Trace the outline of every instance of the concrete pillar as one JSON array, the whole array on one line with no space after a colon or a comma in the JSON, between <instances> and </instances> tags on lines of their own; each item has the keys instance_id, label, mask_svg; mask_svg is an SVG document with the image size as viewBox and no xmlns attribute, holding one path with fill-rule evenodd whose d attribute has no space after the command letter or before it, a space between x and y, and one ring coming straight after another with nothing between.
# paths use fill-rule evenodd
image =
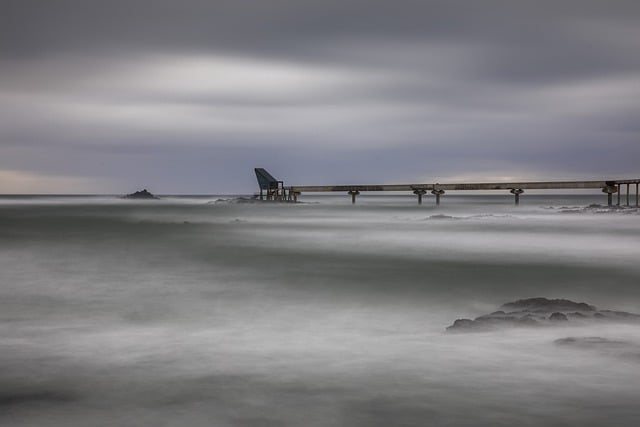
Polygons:
<instances>
[{"instance_id":1,"label":"concrete pillar","mask_svg":"<svg viewBox=\"0 0 640 427\"><path fill-rule=\"evenodd\" d=\"M435 189L430 192L436 196L436 205L440 205L440 196L444 194L446 192L443 190L439 189Z\"/></svg>"},{"instance_id":2,"label":"concrete pillar","mask_svg":"<svg viewBox=\"0 0 640 427\"><path fill-rule=\"evenodd\" d=\"M629 207L630 205L629 195L630 189L630 185L628 182L626 185L626 206Z\"/></svg>"},{"instance_id":3,"label":"concrete pillar","mask_svg":"<svg viewBox=\"0 0 640 427\"><path fill-rule=\"evenodd\" d=\"M520 194L524 193L524 190L520 189L511 189L509 193L514 194L515 200L515 205L518 206L519 204L519 198Z\"/></svg>"},{"instance_id":4,"label":"concrete pillar","mask_svg":"<svg viewBox=\"0 0 640 427\"><path fill-rule=\"evenodd\" d=\"M352 204L355 204L356 202L356 196L360 194L360 192L356 190L357 191L349 191L348 194L351 195L352 199Z\"/></svg>"},{"instance_id":5,"label":"concrete pillar","mask_svg":"<svg viewBox=\"0 0 640 427\"><path fill-rule=\"evenodd\" d=\"M621 188L621 184L618 184L617 187L617 206L620 206L620 198Z\"/></svg>"},{"instance_id":6,"label":"concrete pillar","mask_svg":"<svg viewBox=\"0 0 640 427\"><path fill-rule=\"evenodd\" d=\"M418 204L422 205L422 197L426 192L426 190L422 189L417 189L413 191L413 194L416 194L418 197Z\"/></svg>"},{"instance_id":7,"label":"concrete pillar","mask_svg":"<svg viewBox=\"0 0 640 427\"><path fill-rule=\"evenodd\" d=\"M639 183L636 183L636 196L635 201L636 199L635 207L638 208L639 206Z\"/></svg>"},{"instance_id":8,"label":"concrete pillar","mask_svg":"<svg viewBox=\"0 0 640 427\"><path fill-rule=\"evenodd\" d=\"M612 200L613 193L619 192L618 191L615 185L609 185L606 187L602 188L602 192L607 193L607 202L609 207L612 207L613 203L613 198Z\"/></svg>"}]
</instances>

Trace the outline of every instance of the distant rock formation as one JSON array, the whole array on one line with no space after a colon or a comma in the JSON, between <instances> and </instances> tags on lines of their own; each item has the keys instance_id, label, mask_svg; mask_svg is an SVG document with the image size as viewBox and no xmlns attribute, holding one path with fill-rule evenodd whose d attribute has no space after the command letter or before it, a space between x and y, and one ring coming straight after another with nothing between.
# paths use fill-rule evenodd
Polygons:
<instances>
[{"instance_id":1,"label":"distant rock formation","mask_svg":"<svg viewBox=\"0 0 640 427\"><path fill-rule=\"evenodd\" d=\"M209 204L249 204L258 203L262 202L256 197L244 197L235 197L226 199L220 198L214 201L206 203Z\"/></svg>"},{"instance_id":2,"label":"distant rock formation","mask_svg":"<svg viewBox=\"0 0 640 427\"><path fill-rule=\"evenodd\" d=\"M499 310L492 313L480 316L474 319L458 319L450 326L446 328L448 332L462 332L483 331L508 327L529 327L585 324L589 322L640 322L640 314L607 310L599 310L594 306L584 303L580 303L564 299L550 299L539 297L510 302L502 305Z\"/></svg>"},{"instance_id":3,"label":"distant rock formation","mask_svg":"<svg viewBox=\"0 0 640 427\"><path fill-rule=\"evenodd\" d=\"M128 194L122 198L129 199L160 199L154 195L147 190L148 189L142 189L144 190L133 192L135 193Z\"/></svg>"}]
</instances>

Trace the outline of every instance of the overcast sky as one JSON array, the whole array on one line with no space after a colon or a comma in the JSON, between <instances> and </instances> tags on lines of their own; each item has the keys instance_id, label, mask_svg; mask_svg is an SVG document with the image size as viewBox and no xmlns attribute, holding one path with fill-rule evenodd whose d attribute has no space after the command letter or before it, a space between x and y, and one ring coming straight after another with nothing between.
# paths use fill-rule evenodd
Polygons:
<instances>
[{"instance_id":1,"label":"overcast sky","mask_svg":"<svg viewBox=\"0 0 640 427\"><path fill-rule=\"evenodd\" d=\"M593 179L640 176L640 0L408 1L308 0L0 0L0 193L125 193L145 187L157 193L253 193L257 188L252 168L262 166L289 184L363 184L531 179Z\"/></svg>"}]
</instances>

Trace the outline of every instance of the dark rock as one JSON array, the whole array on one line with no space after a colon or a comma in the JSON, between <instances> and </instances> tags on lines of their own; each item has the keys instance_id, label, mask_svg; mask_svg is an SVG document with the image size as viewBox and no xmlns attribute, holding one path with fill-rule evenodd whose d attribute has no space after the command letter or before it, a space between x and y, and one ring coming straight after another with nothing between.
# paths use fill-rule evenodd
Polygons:
<instances>
[{"instance_id":1,"label":"dark rock","mask_svg":"<svg viewBox=\"0 0 640 427\"><path fill-rule=\"evenodd\" d=\"M629 344L628 342L624 341L613 340L595 336L597 337L568 337L560 339L555 340L554 343L558 345L567 345L585 347L596 347L605 346L609 347L614 345L617 346L623 346Z\"/></svg>"},{"instance_id":2,"label":"dark rock","mask_svg":"<svg viewBox=\"0 0 640 427\"><path fill-rule=\"evenodd\" d=\"M514 327L556 326L560 324L583 325L596 321L621 322L634 322L640 323L640 314L608 310L599 310L594 306L581 302L580 303L564 299L550 299L538 297L507 303L501 306L500 310L471 319L459 319L446 329L451 332L461 331L466 332L475 330L482 331L500 328Z\"/></svg>"},{"instance_id":3,"label":"dark rock","mask_svg":"<svg viewBox=\"0 0 640 427\"><path fill-rule=\"evenodd\" d=\"M447 328L447 330L454 329L463 329L469 327L471 327L473 323L473 320L469 319L456 319L453 324Z\"/></svg>"},{"instance_id":4,"label":"dark rock","mask_svg":"<svg viewBox=\"0 0 640 427\"><path fill-rule=\"evenodd\" d=\"M567 316L563 313L559 312L554 312L549 316L549 320L552 321L568 321L568 320Z\"/></svg>"},{"instance_id":5,"label":"dark rock","mask_svg":"<svg viewBox=\"0 0 640 427\"><path fill-rule=\"evenodd\" d=\"M595 311L597 307L584 303L578 303L565 299L550 299L540 297L534 298L524 299L502 305L501 308L506 310L517 311L544 312L584 311Z\"/></svg>"},{"instance_id":6,"label":"dark rock","mask_svg":"<svg viewBox=\"0 0 640 427\"><path fill-rule=\"evenodd\" d=\"M144 190L133 192L135 193L128 194L122 198L129 199L160 199L154 195L147 190L148 189L142 189Z\"/></svg>"},{"instance_id":7,"label":"dark rock","mask_svg":"<svg viewBox=\"0 0 640 427\"><path fill-rule=\"evenodd\" d=\"M209 204L248 204L261 203L266 202L260 200L256 197L235 197L227 199L220 198L212 202L207 203Z\"/></svg>"},{"instance_id":8,"label":"dark rock","mask_svg":"<svg viewBox=\"0 0 640 427\"><path fill-rule=\"evenodd\" d=\"M462 219L460 218L448 215L440 214L436 214L428 217L427 219L434 220L451 220Z\"/></svg>"},{"instance_id":9,"label":"dark rock","mask_svg":"<svg viewBox=\"0 0 640 427\"><path fill-rule=\"evenodd\" d=\"M588 317L584 314L579 312L576 312L572 313L568 313L567 316L580 318L584 318Z\"/></svg>"},{"instance_id":10,"label":"dark rock","mask_svg":"<svg viewBox=\"0 0 640 427\"><path fill-rule=\"evenodd\" d=\"M603 317L607 317L613 319L640 320L640 314L619 311L605 310L601 310L598 314L602 315Z\"/></svg>"}]
</instances>

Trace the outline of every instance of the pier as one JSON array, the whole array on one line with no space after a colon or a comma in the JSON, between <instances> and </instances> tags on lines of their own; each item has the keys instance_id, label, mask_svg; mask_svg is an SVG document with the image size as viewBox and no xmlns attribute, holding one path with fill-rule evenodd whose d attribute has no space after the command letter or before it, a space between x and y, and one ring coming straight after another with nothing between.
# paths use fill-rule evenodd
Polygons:
<instances>
[{"instance_id":1,"label":"pier","mask_svg":"<svg viewBox=\"0 0 640 427\"><path fill-rule=\"evenodd\" d=\"M534 181L487 183L435 183L364 185L310 186L285 186L283 181L276 179L263 168L256 168L255 172L260 188L259 196L261 200L296 201L301 194L313 192L343 192L350 196L352 203L356 204L357 196L364 192L408 192L416 195L418 204L422 204L424 195L429 193L435 196L436 205L440 204L442 196L451 191L481 191L498 190L507 191L513 195L515 205L519 204L521 195L527 190L601 189L607 196L607 206L613 206L613 194L617 195L616 206L621 206L621 193L626 190L625 206L631 206L631 191L635 188L635 207L639 207L639 191L640 179L589 181Z\"/></svg>"}]
</instances>

